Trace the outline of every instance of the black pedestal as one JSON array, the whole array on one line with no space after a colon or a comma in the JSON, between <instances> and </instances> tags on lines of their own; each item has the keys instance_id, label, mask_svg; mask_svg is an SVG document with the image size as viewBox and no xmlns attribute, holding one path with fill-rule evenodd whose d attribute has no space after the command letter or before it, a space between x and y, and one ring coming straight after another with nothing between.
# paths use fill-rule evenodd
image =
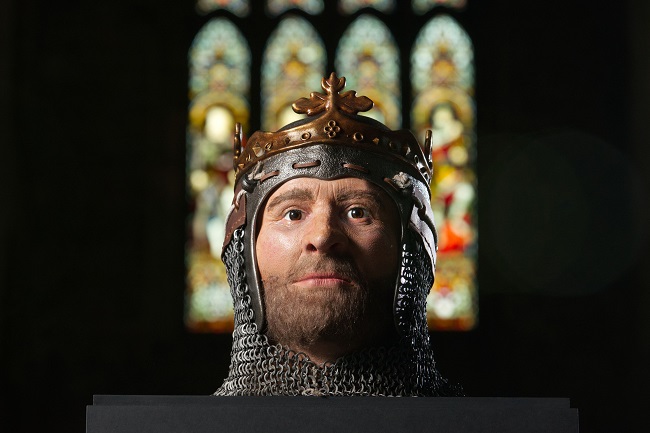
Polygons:
<instances>
[{"instance_id":1,"label":"black pedestal","mask_svg":"<svg viewBox=\"0 0 650 433\"><path fill-rule=\"evenodd\" d=\"M94 396L93 404L87 407L86 433L191 433L308 431L313 432L382 432L489 433L578 433L578 410L570 407L568 398L456 398L322 397L225 397L203 396L109 396Z\"/></svg>"}]
</instances>

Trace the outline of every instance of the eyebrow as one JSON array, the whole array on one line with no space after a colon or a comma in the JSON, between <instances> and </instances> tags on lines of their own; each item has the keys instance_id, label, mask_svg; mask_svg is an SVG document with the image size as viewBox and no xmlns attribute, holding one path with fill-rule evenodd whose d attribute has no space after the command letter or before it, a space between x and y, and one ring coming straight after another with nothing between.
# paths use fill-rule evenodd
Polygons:
<instances>
[{"instance_id":1,"label":"eyebrow","mask_svg":"<svg viewBox=\"0 0 650 433\"><path fill-rule=\"evenodd\" d=\"M308 190L299 188L296 188L283 193L271 199L266 207L267 210L271 210L282 203L288 201L298 201L302 202L309 201L313 201L314 198L312 192ZM366 200L374 202L381 206L383 203L381 195L376 191L363 191L354 190L342 192L336 196L336 202L342 202L358 200Z\"/></svg>"},{"instance_id":2,"label":"eyebrow","mask_svg":"<svg viewBox=\"0 0 650 433\"><path fill-rule=\"evenodd\" d=\"M296 188L289 191L282 193L270 200L266 208L268 210L272 209L282 203L286 201L296 200L299 201L306 201L313 200L313 196L311 192L305 189Z\"/></svg>"},{"instance_id":3,"label":"eyebrow","mask_svg":"<svg viewBox=\"0 0 650 433\"><path fill-rule=\"evenodd\" d=\"M381 195L377 192L365 191L360 191L354 190L352 191L343 192L337 196L337 201L341 202L345 201L358 200L367 200L381 204Z\"/></svg>"}]
</instances>

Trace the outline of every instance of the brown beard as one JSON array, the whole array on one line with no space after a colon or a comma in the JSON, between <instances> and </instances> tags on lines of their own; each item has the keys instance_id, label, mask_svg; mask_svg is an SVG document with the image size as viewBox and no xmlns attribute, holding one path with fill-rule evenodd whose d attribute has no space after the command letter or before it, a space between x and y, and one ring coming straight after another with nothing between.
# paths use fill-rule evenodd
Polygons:
<instances>
[{"instance_id":1,"label":"brown beard","mask_svg":"<svg viewBox=\"0 0 650 433\"><path fill-rule=\"evenodd\" d=\"M357 346L359 341L367 338L367 330L378 324L369 324L368 309L372 310L376 300L371 299L369 285L351 261L335 257L324 257L317 261L299 262L286 277L272 276L263 281L264 288L267 324L267 336L274 342L280 343L288 347L309 347L317 342L330 342L339 343L343 346ZM313 290L298 289L291 284L295 281L310 272L335 272L351 282L343 287L324 287ZM385 310L390 314L391 308Z\"/></svg>"}]
</instances>

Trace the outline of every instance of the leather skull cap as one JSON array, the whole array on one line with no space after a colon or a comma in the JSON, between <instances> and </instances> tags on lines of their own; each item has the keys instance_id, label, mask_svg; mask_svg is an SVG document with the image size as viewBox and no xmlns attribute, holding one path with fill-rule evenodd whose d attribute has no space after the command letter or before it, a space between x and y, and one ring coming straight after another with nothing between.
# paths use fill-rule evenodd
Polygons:
<instances>
[{"instance_id":1,"label":"leather skull cap","mask_svg":"<svg viewBox=\"0 0 650 433\"><path fill-rule=\"evenodd\" d=\"M244 253L248 288L256 326L261 333L265 325L263 296L264 290L259 274L255 252L258 226L267 199L274 190L290 179L305 177L327 180L349 177L364 179L380 187L395 201L401 220L401 244L405 251L410 243L421 242L431 262L430 273L435 273L437 238L430 202L430 182L432 173L431 148L431 131L427 131L423 148L409 130L394 131L374 119L357 114L370 110L374 104L368 97L356 95L355 91L342 92L345 85L345 78L332 73L329 78L323 78L320 85L325 93L312 92L309 98L298 99L291 106L296 113L307 114L307 118L292 123L275 132L256 131L243 146L241 125L236 125L234 145L235 195L226 223L224 250L236 229L245 227ZM395 321L398 332L404 336L397 317L399 299L397 295L401 272L398 272L395 293Z\"/></svg>"}]
</instances>

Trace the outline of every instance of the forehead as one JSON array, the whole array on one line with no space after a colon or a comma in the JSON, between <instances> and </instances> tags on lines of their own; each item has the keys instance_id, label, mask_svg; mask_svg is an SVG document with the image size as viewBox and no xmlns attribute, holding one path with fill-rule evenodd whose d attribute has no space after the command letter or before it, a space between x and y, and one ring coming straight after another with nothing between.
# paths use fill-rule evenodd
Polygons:
<instances>
[{"instance_id":1,"label":"forehead","mask_svg":"<svg viewBox=\"0 0 650 433\"><path fill-rule=\"evenodd\" d=\"M273 203L274 199L285 197L291 197L293 192L300 192L300 195L306 199L315 200L323 199L332 200L336 200L342 198L362 198L366 200L373 200L383 205L391 203L392 200L385 191L375 185L367 180L353 177L347 177L333 180L325 180L313 178L294 178L284 183L271 194L268 199L267 204Z\"/></svg>"}]
</instances>

